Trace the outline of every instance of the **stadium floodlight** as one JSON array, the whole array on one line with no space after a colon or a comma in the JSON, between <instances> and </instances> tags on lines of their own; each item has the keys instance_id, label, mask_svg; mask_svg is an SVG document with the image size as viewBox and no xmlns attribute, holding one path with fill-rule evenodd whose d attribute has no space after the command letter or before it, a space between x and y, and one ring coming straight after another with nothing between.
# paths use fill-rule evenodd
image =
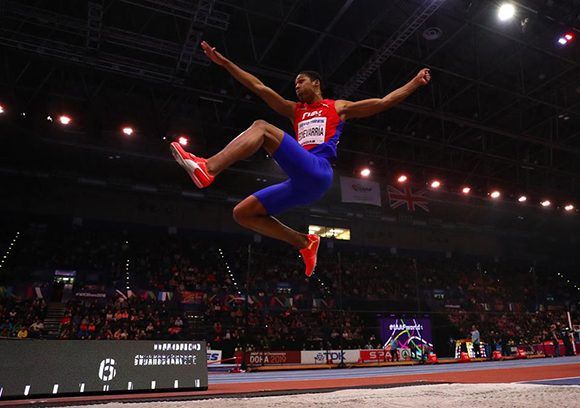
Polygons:
<instances>
[{"instance_id":1,"label":"stadium floodlight","mask_svg":"<svg viewBox=\"0 0 580 408\"><path fill-rule=\"evenodd\" d=\"M513 18L515 14L515 8L513 4L508 3L504 3L499 7L498 12L498 19L503 22L507 21Z\"/></svg>"},{"instance_id":2,"label":"stadium floodlight","mask_svg":"<svg viewBox=\"0 0 580 408\"><path fill-rule=\"evenodd\" d=\"M4 114L5 112L5 108L4 106L0 104L0 114Z\"/></svg>"},{"instance_id":3,"label":"stadium floodlight","mask_svg":"<svg viewBox=\"0 0 580 408\"><path fill-rule=\"evenodd\" d=\"M431 188L436 189L440 187L441 186L441 182L438 180L433 180L432 182L431 180L430 186Z\"/></svg>"},{"instance_id":4,"label":"stadium floodlight","mask_svg":"<svg viewBox=\"0 0 580 408\"><path fill-rule=\"evenodd\" d=\"M565 205L564 209L566 210L564 211L571 211L575 208L574 205L570 204L566 204L568 205Z\"/></svg>"},{"instance_id":5,"label":"stadium floodlight","mask_svg":"<svg viewBox=\"0 0 580 408\"><path fill-rule=\"evenodd\" d=\"M518 201L522 203L527 201L527 196L523 195L519 197L518 200Z\"/></svg>"},{"instance_id":6,"label":"stadium floodlight","mask_svg":"<svg viewBox=\"0 0 580 408\"><path fill-rule=\"evenodd\" d=\"M495 190L491 192L490 195L493 199L496 199L500 197L501 196L501 192L497 190Z\"/></svg>"},{"instance_id":7,"label":"stadium floodlight","mask_svg":"<svg viewBox=\"0 0 580 408\"><path fill-rule=\"evenodd\" d=\"M567 33L558 38L558 43L563 46L567 45L569 43L574 40L575 36L573 33Z\"/></svg>"},{"instance_id":8,"label":"stadium floodlight","mask_svg":"<svg viewBox=\"0 0 580 408\"><path fill-rule=\"evenodd\" d=\"M540 203L543 207L548 207L552 204L551 203L549 200L545 200Z\"/></svg>"},{"instance_id":9,"label":"stadium floodlight","mask_svg":"<svg viewBox=\"0 0 580 408\"><path fill-rule=\"evenodd\" d=\"M471 192L471 188L468 186L464 186L462 189L462 193L467 195L468 194Z\"/></svg>"},{"instance_id":10,"label":"stadium floodlight","mask_svg":"<svg viewBox=\"0 0 580 408\"><path fill-rule=\"evenodd\" d=\"M360 171L360 175L363 177L367 177L371 174L371 170L368 168L364 168Z\"/></svg>"},{"instance_id":11,"label":"stadium floodlight","mask_svg":"<svg viewBox=\"0 0 580 408\"><path fill-rule=\"evenodd\" d=\"M67 115L61 115L59 118L59 122L63 125L69 125L72 121L71 117Z\"/></svg>"},{"instance_id":12,"label":"stadium floodlight","mask_svg":"<svg viewBox=\"0 0 580 408\"><path fill-rule=\"evenodd\" d=\"M126 127L123 127L122 131L125 135L130 136L134 133L134 129L133 128L129 126L124 126Z\"/></svg>"},{"instance_id":13,"label":"stadium floodlight","mask_svg":"<svg viewBox=\"0 0 580 408\"><path fill-rule=\"evenodd\" d=\"M188 143L188 138L184 136L180 136L178 140L178 141L181 145L186 146Z\"/></svg>"},{"instance_id":14,"label":"stadium floodlight","mask_svg":"<svg viewBox=\"0 0 580 408\"><path fill-rule=\"evenodd\" d=\"M405 175L403 174L399 176L397 180L399 183L403 183L407 181L408 179L409 178Z\"/></svg>"}]
</instances>

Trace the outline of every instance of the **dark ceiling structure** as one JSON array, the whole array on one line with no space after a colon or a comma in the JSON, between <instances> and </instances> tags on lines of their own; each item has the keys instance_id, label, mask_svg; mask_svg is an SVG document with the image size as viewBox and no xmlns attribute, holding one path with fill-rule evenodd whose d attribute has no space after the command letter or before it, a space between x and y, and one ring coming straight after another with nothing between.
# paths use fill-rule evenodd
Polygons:
<instances>
[{"instance_id":1,"label":"dark ceiling structure","mask_svg":"<svg viewBox=\"0 0 580 408\"><path fill-rule=\"evenodd\" d=\"M234 81L219 67L210 64L198 46L202 38L287 98L293 98L294 76L302 69L318 70L335 96L353 100L384 95L412 78L421 67L431 68L433 82L395 108L373 118L352 121L340 144L338 170L345 174L370 163L378 176L387 179L403 169L418 178L436 176L457 184L467 182L485 187L496 186L517 191L548 191L563 197L580 198L580 38L563 47L556 41L565 32L580 34L580 0L522 0L515 2L516 16L507 22L497 20L498 1L474 0L198 0L55 0L33 1L0 0L0 101L15 112L28 112L29 121L43 122L47 113L70 112L76 118L76 143L97 148L107 145L118 150L168 155L162 138L185 132L191 135L193 147L203 153L214 152L256 119L267 119L289 131L291 125L268 110L267 106ZM130 147L118 141L118 126L124 122L135 124L139 133Z\"/></svg>"}]
</instances>

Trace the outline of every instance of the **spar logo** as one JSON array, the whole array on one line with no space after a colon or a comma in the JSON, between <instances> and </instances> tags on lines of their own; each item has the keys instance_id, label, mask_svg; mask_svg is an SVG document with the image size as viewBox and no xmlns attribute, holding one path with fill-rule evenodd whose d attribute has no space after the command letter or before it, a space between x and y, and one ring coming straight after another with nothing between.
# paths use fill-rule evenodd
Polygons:
<instances>
[{"instance_id":1,"label":"spar logo","mask_svg":"<svg viewBox=\"0 0 580 408\"><path fill-rule=\"evenodd\" d=\"M386 358L387 354L388 353L384 350L374 350L368 352L368 356L369 360L383 360ZM390 357L390 352L389 355Z\"/></svg>"},{"instance_id":2,"label":"spar logo","mask_svg":"<svg viewBox=\"0 0 580 408\"><path fill-rule=\"evenodd\" d=\"M315 355L315 361L317 362L336 361L340 361L344 359L345 357L345 352L343 351L326 351L324 352L320 352Z\"/></svg>"}]
</instances>

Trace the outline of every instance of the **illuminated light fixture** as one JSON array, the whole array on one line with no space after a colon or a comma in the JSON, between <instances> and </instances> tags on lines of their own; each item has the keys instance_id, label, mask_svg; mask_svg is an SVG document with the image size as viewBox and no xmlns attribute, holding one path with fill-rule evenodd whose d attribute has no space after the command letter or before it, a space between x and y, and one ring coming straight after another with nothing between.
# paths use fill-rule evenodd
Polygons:
<instances>
[{"instance_id":1,"label":"illuminated light fixture","mask_svg":"<svg viewBox=\"0 0 580 408\"><path fill-rule=\"evenodd\" d=\"M70 124L72 120L69 116L65 115L61 115L59 118L59 122L63 125L68 125Z\"/></svg>"},{"instance_id":2,"label":"illuminated light fixture","mask_svg":"<svg viewBox=\"0 0 580 408\"><path fill-rule=\"evenodd\" d=\"M496 199L500 197L501 195L500 191L495 190L490 193L490 196L494 199Z\"/></svg>"},{"instance_id":3,"label":"illuminated light fixture","mask_svg":"<svg viewBox=\"0 0 580 408\"><path fill-rule=\"evenodd\" d=\"M128 127L123 127L122 131L125 135L130 136L134 133L134 129L131 127L126 126Z\"/></svg>"},{"instance_id":4,"label":"illuminated light fixture","mask_svg":"<svg viewBox=\"0 0 580 408\"><path fill-rule=\"evenodd\" d=\"M434 180L430 183L430 187L434 189L436 189L440 187L441 186L441 182L438 180Z\"/></svg>"},{"instance_id":5,"label":"illuminated light fixture","mask_svg":"<svg viewBox=\"0 0 580 408\"><path fill-rule=\"evenodd\" d=\"M184 136L180 136L182 137L179 137L178 141L181 145L186 146L188 143L188 138Z\"/></svg>"},{"instance_id":6,"label":"illuminated light fixture","mask_svg":"<svg viewBox=\"0 0 580 408\"><path fill-rule=\"evenodd\" d=\"M364 168L360 171L360 175L363 177L367 177L369 176L371 172L369 168Z\"/></svg>"},{"instance_id":7,"label":"illuminated light fixture","mask_svg":"<svg viewBox=\"0 0 580 408\"><path fill-rule=\"evenodd\" d=\"M397 180L399 183L403 183L407 181L408 179L408 177L407 176L403 174L404 175L400 175Z\"/></svg>"},{"instance_id":8,"label":"illuminated light fixture","mask_svg":"<svg viewBox=\"0 0 580 408\"><path fill-rule=\"evenodd\" d=\"M524 195L523 195L519 197L518 200L518 201L522 203L527 201L527 197Z\"/></svg>"},{"instance_id":9,"label":"illuminated light fixture","mask_svg":"<svg viewBox=\"0 0 580 408\"><path fill-rule=\"evenodd\" d=\"M573 33L566 33L566 34L559 38L558 41L559 44L564 46L565 45L566 45L573 40L575 36L574 35Z\"/></svg>"},{"instance_id":10,"label":"illuminated light fixture","mask_svg":"<svg viewBox=\"0 0 580 408\"><path fill-rule=\"evenodd\" d=\"M1 114L5 113L5 109L3 105L0 105L0 114Z\"/></svg>"},{"instance_id":11,"label":"illuminated light fixture","mask_svg":"<svg viewBox=\"0 0 580 408\"><path fill-rule=\"evenodd\" d=\"M545 200L540 203L543 207L547 207L551 205L551 202L549 200Z\"/></svg>"},{"instance_id":12,"label":"illuminated light fixture","mask_svg":"<svg viewBox=\"0 0 580 408\"><path fill-rule=\"evenodd\" d=\"M507 21L513 18L515 14L515 8L512 4L508 3L504 3L499 7L498 14L498 19L503 22Z\"/></svg>"},{"instance_id":13,"label":"illuminated light fixture","mask_svg":"<svg viewBox=\"0 0 580 408\"><path fill-rule=\"evenodd\" d=\"M471 188L467 186L466 186L462 188L462 193L465 194L469 194L471 192Z\"/></svg>"},{"instance_id":14,"label":"illuminated light fixture","mask_svg":"<svg viewBox=\"0 0 580 408\"><path fill-rule=\"evenodd\" d=\"M572 211L574 209L574 205L570 204L566 204L568 205L565 205L564 209L566 210L564 211Z\"/></svg>"}]
</instances>

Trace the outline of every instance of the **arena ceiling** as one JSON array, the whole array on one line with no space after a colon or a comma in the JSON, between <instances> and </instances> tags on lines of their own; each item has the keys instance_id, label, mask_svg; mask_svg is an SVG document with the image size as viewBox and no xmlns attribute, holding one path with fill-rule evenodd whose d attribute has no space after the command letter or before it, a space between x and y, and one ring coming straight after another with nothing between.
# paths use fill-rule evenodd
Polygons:
<instances>
[{"instance_id":1,"label":"arena ceiling","mask_svg":"<svg viewBox=\"0 0 580 408\"><path fill-rule=\"evenodd\" d=\"M555 192L563 197L580 198L580 37L563 47L556 42L565 32L580 34L580 0L520 0L514 20L501 23L497 17L498 2L482 0L325 0L171 0L55 0L33 1L0 0L0 102L14 112L27 112L27 128L45 131L45 115L67 111L75 117L74 138L65 139L85 148L111 148L123 154L151 154L167 157L166 137L187 132L196 151L214 152L255 119L266 119L290 131L291 127L215 65L210 65L197 45L202 38L286 97L293 98L293 79L301 69L319 70L335 96L353 99L381 96L408 81L422 66L431 68L433 81L396 108L370 119L352 121L340 145L338 169L345 175L370 162L378 178L389 180L402 169L421 179L437 175L456 184L468 182L481 187L502 186L513 191L533 190ZM130 143L119 136L118 127L131 122L139 131ZM265 159L262 155L240 166L249 168Z\"/></svg>"}]
</instances>

